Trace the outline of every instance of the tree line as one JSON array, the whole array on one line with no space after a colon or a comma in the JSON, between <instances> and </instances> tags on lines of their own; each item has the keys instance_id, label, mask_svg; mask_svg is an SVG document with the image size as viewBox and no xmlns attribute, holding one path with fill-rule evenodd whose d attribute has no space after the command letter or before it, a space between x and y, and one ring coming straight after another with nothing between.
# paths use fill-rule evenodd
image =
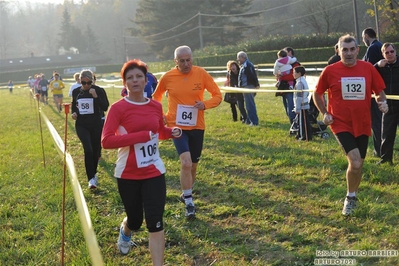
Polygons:
<instances>
[{"instance_id":1,"label":"tree line","mask_svg":"<svg viewBox=\"0 0 399 266\"><path fill-rule=\"evenodd\" d=\"M195 50L205 50L209 47L236 45L243 42L242 50L246 50L245 43L262 39L302 36L325 36L337 32L356 33L355 24L361 29L376 26L375 18L377 14L381 41L394 38L399 34L398 15L398 2L393 0L376 0L376 10L374 6L374 0L287 0L273 1L251 0L205 0L201 1L183 0L65 0L62 5L25 3L8 0L2 0L0 4L0 59L35 56L55 55L65 53L88 53L94 56L112 58L114 63L121 63L130 58L140 58L147 61L167 60L172 58L174 48L183 44L189 45ZM354 21L354 3L356 3L357 21ZM270 47L264 47L265 51Z\"/></svg>"}]
</instances>

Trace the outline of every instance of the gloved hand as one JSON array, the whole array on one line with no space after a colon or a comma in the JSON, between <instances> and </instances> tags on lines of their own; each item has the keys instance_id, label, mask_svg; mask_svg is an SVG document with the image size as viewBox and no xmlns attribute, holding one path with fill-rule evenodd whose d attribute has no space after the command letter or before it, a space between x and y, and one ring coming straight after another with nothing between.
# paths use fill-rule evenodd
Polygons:
<instances>
[{"instance_id":1,"label":"gloved hand","mask_svg":"<svg viewBox=\"0 0 399 266\"><path fill-rule=\"evenodd\" d=\"M383 102L378 102L378 106L380 111L383 113L387 113L389 109L388 105L386 101L381 101Z\"/></svg>"}]
</instances>

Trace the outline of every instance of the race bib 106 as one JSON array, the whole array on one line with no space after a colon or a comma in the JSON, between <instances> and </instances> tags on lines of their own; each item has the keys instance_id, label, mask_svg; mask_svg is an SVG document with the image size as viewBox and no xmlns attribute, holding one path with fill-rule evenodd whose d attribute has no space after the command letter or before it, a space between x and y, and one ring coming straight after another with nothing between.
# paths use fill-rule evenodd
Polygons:
<instances>
[{"instance_id":1,"label":"race bib 106","mask_svg":"<svg viewBox=\"0 0 399 266\"><path fill-rule=\"evenodd\" d=\"M156 134L154 138L149 141L145 143L139 143L134 145L134 148L136 160L138 168L141 168L149 166L153 164L154 164L160 159L158 147L158 134Z\"/></svg>"}]
</instances>

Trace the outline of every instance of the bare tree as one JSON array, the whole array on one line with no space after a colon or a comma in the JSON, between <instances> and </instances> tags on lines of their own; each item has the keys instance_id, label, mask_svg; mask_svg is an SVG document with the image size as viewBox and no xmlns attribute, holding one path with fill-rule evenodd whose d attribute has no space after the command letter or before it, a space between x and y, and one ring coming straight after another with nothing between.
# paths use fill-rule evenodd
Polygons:
<instances>
[{"instance_id":1,"label":"bare tree","mask_svg":"<svg viewBox=\"0 0 399 266\"><path fill-rule=\"evenodd\" d=\"M206 45L216 44L223 45L231 44L242 38L245 31L239 27L247 25L243 19L239 20L240 14L247 12L251 6L252 0L214 0L192 1L170 0L166 1L152 0L141 0L135 14L135 23L138 25L134 33L138 37L143 37L156 55L162 59L168 59L172 57L174 48L184 43L194 49L199 49Z\"/></svg>"},{"instance_id":2,"label":"bare tree","mask_svg":"<svg viewBox=\"0 0 399 266\"><path fill-rule=\"evenodd\" d=\"M302 14L301 22L305 27L309 27L314 32L320 34L328 34L332 32L348 31L348 25L353 24L352 13L353 15L351 1L339 0L334 1L326 0L308 0L302 2L300 15Z\"/></svg>"}]
</instances>

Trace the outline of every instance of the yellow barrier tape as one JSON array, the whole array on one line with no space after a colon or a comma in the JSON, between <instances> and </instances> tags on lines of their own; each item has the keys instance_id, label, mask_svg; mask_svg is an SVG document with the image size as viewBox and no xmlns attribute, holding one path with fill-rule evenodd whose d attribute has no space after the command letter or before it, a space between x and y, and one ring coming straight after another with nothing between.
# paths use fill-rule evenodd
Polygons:
<instances>
[{"instance_id":1,"label":"yellow barrier tape","mask_svg":"<svg viewBox=\"0 0 399 266\"><path fill-rule=\"evenodd\" d=\"M66 161L68 168L74 195L75 200L85 239L88 250L91 258L92 264L96 266L100 266L104 265L103 260L97 240L91 221L90 215L88 209L81 187L77 177L76 171L73 160L70 154L66 151ZM64 153L64 143L56 130L44 113L40 111L40 114L48 127L52 137L56 145L58 151L62 156Z\"/></svg>"},{"instance_id":2,"label":"yellow barrier tape","mask_svg":"<svg viewBox=\"0 0 399 266\"><path fill-rule=\"evenodd\" d=\"M399 100L399 95L386 95L387 100L388 99L395 100Z\"/></svg>"}]
</instances>

